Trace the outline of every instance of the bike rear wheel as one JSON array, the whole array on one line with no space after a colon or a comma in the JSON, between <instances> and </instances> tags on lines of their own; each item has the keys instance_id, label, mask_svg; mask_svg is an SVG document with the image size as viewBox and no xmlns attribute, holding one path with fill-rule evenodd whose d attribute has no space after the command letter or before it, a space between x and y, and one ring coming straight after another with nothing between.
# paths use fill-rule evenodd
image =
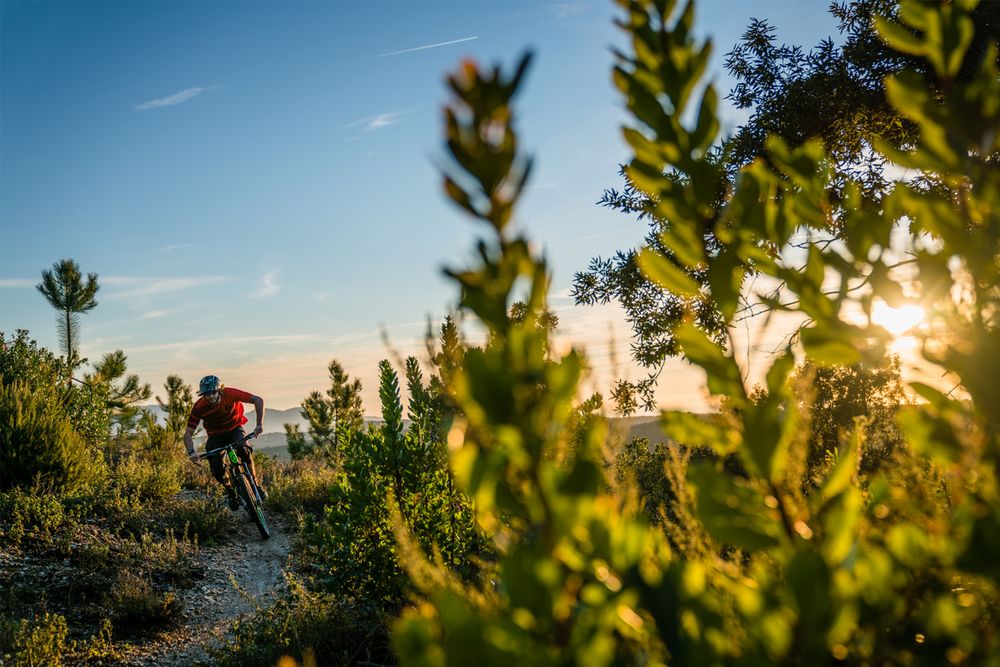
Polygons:
<instances>
[{"instance_id":1,"label":"bike rear wheel","mask_svg":"<svg viewBox=\"0 0 1000 667\"><path fill-rule=\"evenodd\" d=\"M256 495L251 482L246 474L237 474L238 480L236 487L239 494L244 503L245 508L251 519L257 527L260 534L263 539L268 539L270 536L269 528L262 509L256 499Z\"/></svg>"}]
</instances>

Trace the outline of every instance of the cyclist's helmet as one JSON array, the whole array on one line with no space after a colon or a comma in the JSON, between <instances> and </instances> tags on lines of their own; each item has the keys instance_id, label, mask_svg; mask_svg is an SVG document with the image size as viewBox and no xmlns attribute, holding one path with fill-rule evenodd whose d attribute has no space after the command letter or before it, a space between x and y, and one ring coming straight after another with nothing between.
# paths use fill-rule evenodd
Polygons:
<instances>
[{"instance_id":1,"label":"cyclist's helmet","mask_svg":"<svg viewBox=\"0 0 1000 667\"><path fill-rule=\"evenodd\" d=\"M212 375L204 376L200 381L198 395L204 395L221 389L223 386L218 376Z\"/></svg>"}]
</instances>

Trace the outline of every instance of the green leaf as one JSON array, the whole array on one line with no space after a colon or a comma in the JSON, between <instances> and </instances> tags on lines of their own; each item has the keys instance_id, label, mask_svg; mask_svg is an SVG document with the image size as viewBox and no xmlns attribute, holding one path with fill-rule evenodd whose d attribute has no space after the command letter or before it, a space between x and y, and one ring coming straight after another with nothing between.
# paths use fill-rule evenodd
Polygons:
<instances>
[{"instance_id":1,"label":"green leaf","mask_svg":"<svg viewBox=\"0 0 1000 667\"><path fill-rule=\"evenodd\" d=\"M769 395L774 396L783 395L786 381L788 376L794 368L795 364L795 357L790 346L787 346L783 354L773 363L766 376L766 382Z\"/></svg>"},{"instance_id":2,"label":"green leaf","mask_svg":"<svg viewBox=\"0 0 1000 667\"><path fill-rule=\"evenodd\" d=\"M661 254L646 247L641 250L637 258L638 265L646 277L668 291L676 295L692 297L700 295L700 288L696 281Z\"/></svg>"},{"instance_id":3,"label":"green leaf","mask_svg":"<svg viewBox=\"0 0 1000 667\"><path fill-rule=\"evenodd\" d=\"M857 473L861 445L865 437L865 424L859 418L855 418L855 423L846 447L841 451L836 464L828 476L821 489L820 496L824 503L839 494L850 485L852 480Z\"/></svg>"},{"instance_id":4,"label":"green leaf","mask_svg":"<svg viewBox=\"0 0 1000 667\"><path fill-rule=\"evenodd\" d=\"M743 265L738 255L728 249L724 249L713 259L709 268L708 276L713 300L727 322L731 321L739 304L739 299L744 273Z\"/></svg>"},{"instance_id":5,"label":"green leaf","mask_svg":"<svg viewBox=\"0 0 1000 667\"><path fill-rule=\"evenodd\" d=\"M905 296L898 282L890 277L886 265L881 261L873 262L870 278L874 293L885 301L890 307L899 307L907 303Z\"/></svg>"},{"instance_id":6,"label":"green leaf","mask_svg":"<svg viewBox=\"0 0 1000 667\"><path fill-rule=\"evenodd\" d=\"M808 251L808 257L804 273L804 277L818 290L822 287L825 271L825 266L822 253L816 245L810 245Z\"/></svg>"},{"instance_id":7,"label":"green leaf","mask_svg":"<svg viewBox=\"0 0 1000 667\"><path fill-rule=\"evenodd\" d=\"M897 413L897 421L901 432L909 445L916 451L935 459L948 463L956 461L960 454L962 448L950 426L943 420L939 419L925 406L905 406Z\"/></svg>"},{"instance_id":8,"label":"green leaf","mask_svg":"<svg viewBox=\"0 0 1000 667\"><path fill-rule=\"evenodd\" d=\"M812 327L800 330L802 342L808 356L820 364L829 365L850 365L860 361L860 354L853 344L853 337L846 331L832 329L828 327Z\"/></svg>"},{"instance_id":9,"label":"green leaf","mask_svg":"<svg viewBox=\"0 0 1000 667\"><path fill-rule=\"evenodd\" d=\"M691 465L688 471L688 479L697 491L697 513L710 535L720 543L752 551L770 549L781 544L782 533L780 524L767 507L761 494L710 465Z\"/></svg>"},{"instance_id":10,"label":"green leaf","mask_svg":"<svg viewBox=\"0 0 1000 667\"><path fill-rule=\"evenodd\" d=\"M922 55L925 49L921 39L909 29L891 20L881 16L875 16L875 27L880 36L885 43L897 51L913 55Z\"/></svg>"},{"instance_id":11,"label":"green leaf","mask_svg":"<svg viewBox=\"0 0 1000 667\"><path fill-rule=\"evenodd\" d=\"M739 369L735 361L731 356L727 356L719 346L710 340L706 334L692 324L687 323L680 326L674 334L686 358L706 371L708 388L712 394L727 396L741 403L746 401L746 394Z\"/></svg>"},{"instance_id":12,"label":"green leaf","mask_svg":"<svg viewBox=\"0 0 1000 667\"><path fill-rule=\"evenodd\" d=\"M666 411L661 414L660 420L665 434L678 443L695 448L710 448L722 457L736 451L742 441L739 432L712 418L687 412L673 411Z\"/></svg>"},{"instance_id":13,"label":"green leaf","mask_svg":"<svg viewBox=\"0 0 1000 667\"><path fill-rule=\"evenodd\" d=\"M904 523L892 527L887 537L887 545L890 552L898 561L914 569L918 569L927 565L930 556L928 536L919 526L908 523Z\"/></svg>"},{"instance_id":14,"label":"green leaf","mask_svg":"<svg viewBox=\"0 0 1000 667\"><path fill-rule=\"evenodd\" d=\"M833 567L841 566L857 547L859 540L858 527L864 507L864 502L860 490L854 487L847 487L824 509L823 522L824 528L821 549L826 560Z\"/></svg>"}]
</instances>

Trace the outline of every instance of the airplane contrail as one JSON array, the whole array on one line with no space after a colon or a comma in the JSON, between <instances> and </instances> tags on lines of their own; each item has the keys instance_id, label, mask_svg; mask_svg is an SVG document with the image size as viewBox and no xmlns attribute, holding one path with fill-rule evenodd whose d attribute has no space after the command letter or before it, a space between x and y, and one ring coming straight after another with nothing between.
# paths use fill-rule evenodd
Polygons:
<instances>
[{"instance_id":1,"label":"airplane contrail","mask_svg":"<svg viewBox=\"0 0 1000 667\"><path fill-rule=\"evenodd\" d=\"M443 42L426 45L371 56L372 59L397 55L435 48L474 40L478 39L478 36L472 36L444 42Z\"/></svg>"}]
</instances>

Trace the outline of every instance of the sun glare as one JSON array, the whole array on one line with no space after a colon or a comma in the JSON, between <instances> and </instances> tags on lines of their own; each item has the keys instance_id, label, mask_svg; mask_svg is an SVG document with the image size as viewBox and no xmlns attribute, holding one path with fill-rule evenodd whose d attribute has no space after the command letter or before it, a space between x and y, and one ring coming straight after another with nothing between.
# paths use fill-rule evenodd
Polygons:
<instances>
[{"instance_id":1,"label":"sun glare","mask_svg":"<svg viewBox=\"0 0 1000 667\"><path fill-rule=\"evenodd\" d=\"M879 301L873 305L871 317L872 322L882 327L894 335L898 336L908 331L922 321L925 316L923 308L919 306L910 304L895 308L890 306L883 302Z\"/></svg>"}]
</instances>

